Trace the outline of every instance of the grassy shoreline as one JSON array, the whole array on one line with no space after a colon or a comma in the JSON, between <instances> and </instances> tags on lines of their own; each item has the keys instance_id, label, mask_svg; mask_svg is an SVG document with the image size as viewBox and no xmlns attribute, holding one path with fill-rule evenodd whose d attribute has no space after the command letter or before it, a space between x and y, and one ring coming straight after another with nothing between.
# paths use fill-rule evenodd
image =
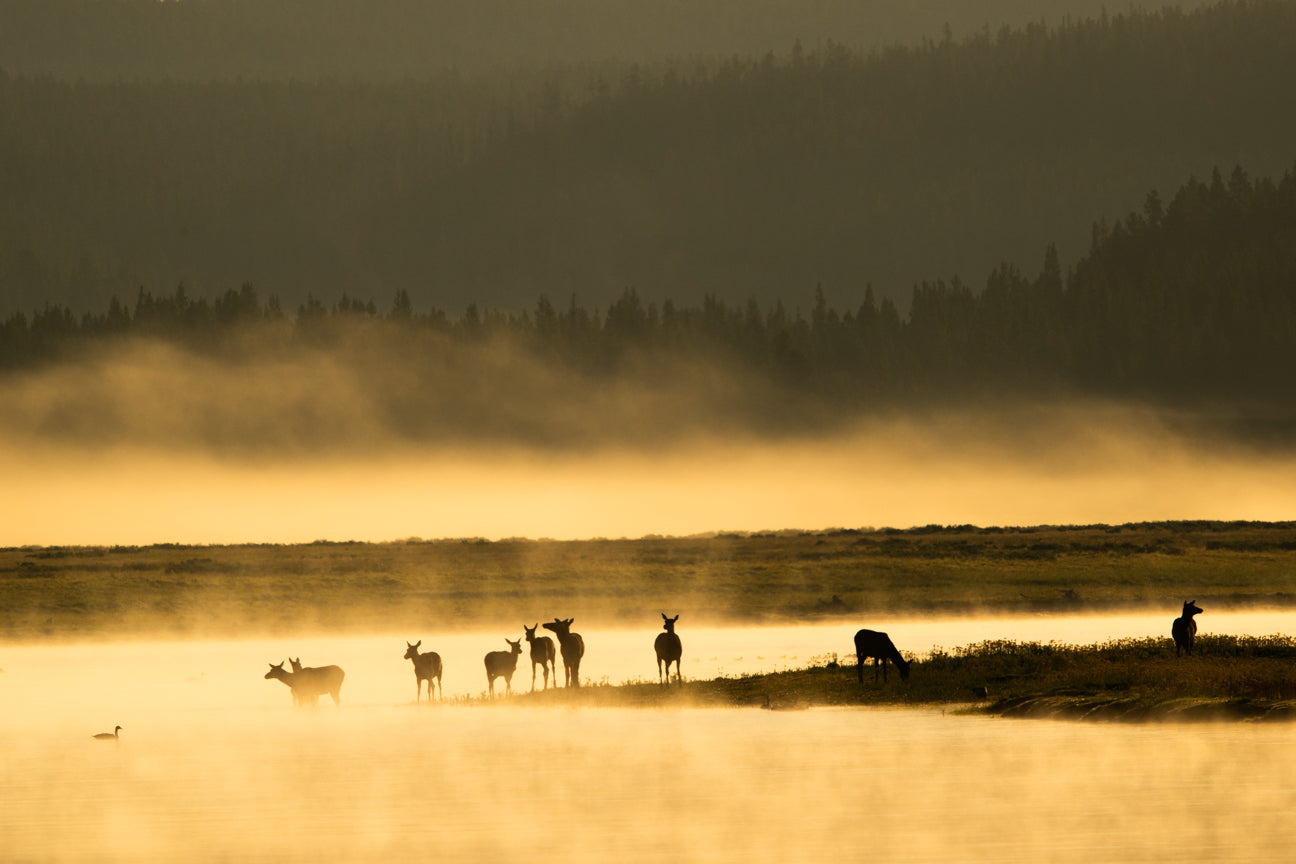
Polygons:
<instances>
[{"instance_id":1,"label":"grassy shoreline","mask_svg":"<svg viewBox=\"0 0 1296 864\"><path fill-rule=\"evenodd\" d=\"M1296 523L1170 522L1148 524L987 528L970 526L721 534L703 537L572 541L457 539L453 540L289 545L102 547L23 547L0 550L0 645L136 639L247 638L327 633L340 636L392 630L458 632L574 615L586 627L642 626L663 610L687 613L691 626L783 624L836 621L858 627L881 617L1070 614L1160 609L1172 617L1189 597L1217 611L1296 605ZM847 663L741 678L687 681L679 688L634 682L512 697L522 704L678 706L768 706L776 710L829 705L938 705L1008 717L1060 716L1118 720L1291 718L1296 711L1295 647L1289 637L1246 634L1203 639L1197 656L1177 659L1168 637L1082 647L996 642L937 652L915 664L910 682L860 683Z\"/></svg>"},{"instance_id":2,"label":"grassy shoreline","mask_svg":"<svg viewBox=\"0 0 1296 864\"><path fill-rule=\"evenodd\" d=\"M870 663L860 684L854 664L830 662L798 669L758 675L686 681L666 687L654 682L587 686L578 690L556 689L512 696L513 704L535 706L669 708L752 707L781 711L825 707L891 706L952 708L964 713L1012 717L1042 717L1112 721L1296 720L1296 679L1290 674L1296 659L1296 639L1286 636L1201 636L1194 656L1177 657L1170 639L1149 638L1083 646L995 641L939 652L912 664L908 682L891 669L888 681L876 681Z\"/></svg>"},{"instance_id":3,"label":"grassy shoreline","mask_svg":"<svg viewBox=\"0 0 1296 864\"><path fill-rule=\"evenodd\" d=\"M461 539L383 543L320 542L302 545L95 547L21 547L0 550L0 641L100 640L148 635L183 638L330 633L355 635L378 627L456 632L563 615L596 627L640 623L663 610L686 611L692 625L793 623L907 616L1071 614L1155 608L1175 611L1189 597L1218 610L1296 606L1296 523L1170 522L1149 524L988 528L970 526L721 534L703 537L570 541Z\"/></svg>"}]
</instances>

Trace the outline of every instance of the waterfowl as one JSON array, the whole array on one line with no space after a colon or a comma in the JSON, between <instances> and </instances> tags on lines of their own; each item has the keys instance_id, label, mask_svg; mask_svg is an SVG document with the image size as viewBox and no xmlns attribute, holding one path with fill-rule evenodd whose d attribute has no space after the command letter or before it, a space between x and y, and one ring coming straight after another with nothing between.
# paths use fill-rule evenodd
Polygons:
<instances>
[{"instance_id":1,"label":"waterfowl","mask_svg":"<svg viewBox=\"0 0 1296 864\"><path fill-rule=\"evenodd\" d=\"M122 728L119 724L112 733L105 732L94 735L93 738L97 740L119 740L119 733Z\"/></svg>"}]
</instances>

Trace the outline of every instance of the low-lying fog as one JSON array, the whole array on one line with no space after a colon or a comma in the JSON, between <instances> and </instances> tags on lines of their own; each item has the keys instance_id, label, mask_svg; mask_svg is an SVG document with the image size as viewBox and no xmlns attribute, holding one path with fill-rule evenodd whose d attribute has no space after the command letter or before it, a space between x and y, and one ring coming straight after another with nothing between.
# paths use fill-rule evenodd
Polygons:
<instances>
[{"instance_id":1,"label":"low-lying fog","mask_svg":"<svg viewBox=\"0 0 1296 864\"><path fill-rule=\"evenodd\" d=\"M112 643L107 645L3 646L0 694L0 857L19 861L351 861L421 859L515 861L559 850L564 861L754 862L886 860L899 862L1165 861L1167 843L1197 861L1285 861L1296 838L1287 724L1121 725L961 716L940 708L799 711L530 708L501 699L416 706L406 639L424 635L446 662L446 696L482 693L482 652L503 646L501 633L430 634L276 640ZM686 678L803 665L830 652L850 653L852 626L683 630ZM1164 634L1168 616L882 622L907 654L971 642L990 630L1006 638L1061 638L1085 641ZM650 632L586 630L588 680L655 679ZM263 678L268 663L299 655L309 665L338 663L346 669L341 705L293 706L286 686ZM1267 634L1290 631L1294 612L1203 616L1203 631ZM97 742L92 735L122 725L121 739ZM514 679L515 690L530 688L524 660Z\"/></svg>"},{"instance_id":2,"label":"low-lying fog","mask_svg":"<svg viewBox=\"0 0 1296 864\"><path fill-rule=\"evenodd\" d=\"M1283 520L1296 513L1296 460L1258 460L1202 452L1162 438L1099 440L1081 451L1092 463L1077 465L1075 439L1059 445L1060 453L1018 453L1009 443L973 454L964 441L948 446L916 429L894 427L816 441L698 446L654 454L442 451L383 457L247 464L195 456L114 450L5 449L0 459L6 494L0 498L0 545L143 545L153 543L309 542L318 539L378 541L415 537L568 538L686 535L708 531L946 524L1012 525L1113 523L1180 518Z\"/></svg>"},{"instance_id":3,"label":"low-lying fog","mask_svg":"<svg viewBox=\"0 0 1296 864\"><path fill-rule=\"evenodd\" d=\"M1023 525L1198 518L1280 520L1296 512L1296 454L1246 447L1173 413L1097 402L1011 404L903 412L834 411L832 405L744 378L735 371L665 360L628 367L623 376L567 376L500 349L449 356L431 350L407 360L367 345L346 355L297 353L231 362L150 345L76 364L0 378L0 545L294 542L475 536L573 538L743 530L945 524Z\"/></svg>"}]
</instances>

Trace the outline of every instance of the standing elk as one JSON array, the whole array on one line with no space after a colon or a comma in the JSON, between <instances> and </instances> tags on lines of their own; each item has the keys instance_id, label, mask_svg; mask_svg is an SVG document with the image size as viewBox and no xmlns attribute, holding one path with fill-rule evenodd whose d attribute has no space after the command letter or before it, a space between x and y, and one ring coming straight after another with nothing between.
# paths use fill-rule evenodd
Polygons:
<instances>
[{"instance_id":1,"label":"standing elk","mask_svg":"<svg viewBox=\"0 0 1296 864\"><path fill-rule=\"evenodd\" d=\"M859 683L864 684L864 663L866 658L873 657L876 683L880 666L883 681L887 680L886 664L889 659L898 668L902 680L907 680L909 676L909 664L900 654L886 633L861 628L855 635L854 640L857 658L857 675Z\"/></svg>"},{"instance_id":2,"label":"standing elk","mask_svg":"<svg viewBox=\"0 0 1296 864\"><path fill-rule=\"evenodd\" d=\"M544 628L554 632L559 642L561 656L564 662L565 684L569 687L580 687L579 668L584 652L584 644L583 639L580 635L569 631L574 619L564 619L555 618L553 622L543 624Z\"/></svg>"},{"instance_id":3,"label":"standing elk","mask_svg":"<svg viewBox=\"0 0 1296 864\"><path fill-rule=\"evenodd\" d=\"M1181 653L1192 654L1197 627L1194 616L1203 612L1193 601L1186 601L1183 605L1181 617L1174 619L1171 629L1171 634L1176 646L1176 656L1180 656Z\"/></svg>"},{"instance_id":4,"label":"standing elk","mask_svg":"<svg viewBox=\"0 0 1296 864\"><path fill-rule=\"evenodd\" d=\"M530 646L530 655L532 666L532 675L531 690L534 691L536 671L536 664L540 665L543 675L544 688L547 690L550 672L553 671L556 685L556 654L553 640L546 636L535 636L538 625L530 627L523 625L525 637Z\"/></svg>"},{"instance_id":5,"label":"standing elk","mask_svg":"<svg viewBox=\"0 0 1296 864\"><path fill-rule=\"evenodd\" d=\"M404 658L412 661L416 682L416 704L420 701L423 682L427 681L427 701L432 702L432 694L433 682L435 680L440 698L444 698L443 690L441 682L442 672L442 661L440 656L435 652L418 653L422 640L412 644L408 643Z\"/></svg>"},{"instance_id":6,"label":"standing elk","mask_svg":"<svg viewBox=\"0 0 1296 864\"><path fill-rule=\"evenodd\" d=\"M502 677L506 682L506 693L511 694L511 679L516 669L518 658L521 653L521 640L514 641L506 638L506 642L510 647L510 652L494 651L486 654L484 660L488 683L489 694L493 699L494 693L494 679Z\"/></svg>"},{"instance_id":7,"label":"standing elk","mask_svg":"<svg viewBox=\"0 0 1296 864\"><path fill-rule=\"evenodd\" d=\"M289 687L295 704L301 705L308 704L313 707L318 706L318 697L326 693L330 695L336 705L340 705L340 690L346 673L336 665L321 667L301 667L300 661L293 661L293 671L285 671L283 661L279 664L270 664L270 669L263 678L279 680Z\"/></svg>"},{"instance_id":8,"label":"standing elk","mask_svg":"<svg viewBox=\"0 0 1296 864\"><path fill-rule=\"evenodd\" d=\"M654 644L659 672L659 684L663 683L663 663L665 676L664 683L669 685L670 679L670 668L672 661L676 667L676 681L682 683L680 668L680 662L682 655L682 643L680 637L673 631L679 617L678 613L674 618L668 618L663 611L662 615L664 632L657 635Z\"/></svg>"}]
</instances>

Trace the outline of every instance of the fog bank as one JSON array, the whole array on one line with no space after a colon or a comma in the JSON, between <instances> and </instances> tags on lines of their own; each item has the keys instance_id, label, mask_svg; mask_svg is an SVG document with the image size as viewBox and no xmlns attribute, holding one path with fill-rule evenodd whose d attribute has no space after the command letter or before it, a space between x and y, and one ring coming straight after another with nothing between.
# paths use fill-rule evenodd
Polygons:
<instances>
[{"instance_id":1,"label":"fog bank","mask_svg":"<svg viewBox=\"0 0 1296 864\"><path fill-rule=\"evenodd\" d=\"M579 454L530 449L432 449L374 458L240 462L196 454L84 448L4 449L0 462L7 492L0 500L0 545L141 545L155 543L309 542L316 539L377 541L413 537L556 538L637 537L649 534L684 535L711 531L947 524L1009 525L1114 523L1168 519L1290 519L1296 510L1296 459L1208 451L1162 435L1089 433L1083 426L1025 446L1014 440L964 437L965 421L951 421L944 430L897 422L816 440L728 443L721 439L653 453L608 448Z\"/></svg>"},{"instance_id":2,"label":"fog bank","mask_svg":"<svg viewBox=\"0 0 1296 864\"><path fill-rule=\"evenodd\" d=\"M1258 449L1203 430L1228 424L1136 406L1082 401L1029 402L1021 398L906 411L847 404L789 389L724 364L654 354L594 374L539 360L513 345L491 343L451 349L436 341L403 351L364 341L335 350L197 354L147 342L47 369L0 378L1 545L283 542L461 537L581 538L866 526L1074 524L1172 519L1289 520L1296 511L1296 453Z\"/></svg>"}]
</instances>

